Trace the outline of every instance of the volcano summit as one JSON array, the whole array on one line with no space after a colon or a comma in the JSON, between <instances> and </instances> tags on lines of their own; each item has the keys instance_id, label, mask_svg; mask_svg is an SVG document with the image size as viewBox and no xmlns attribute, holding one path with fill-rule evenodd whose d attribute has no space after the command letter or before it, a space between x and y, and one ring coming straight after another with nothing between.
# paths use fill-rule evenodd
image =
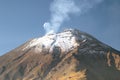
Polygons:
<instances>
[{"instance_id":1,"label":"volcano summit","mask_svg":"<svg viewBox=\"0 0 120 80\"><path fill-rule=\"evenodd\" d=\"M33 40L28 43L30 44L26 44L28 45L22 50L24 50L28 49L32 47L36 47L35 50L39 52L42 52L43 48L44 49L48 50L48 53L53 51L55 47L59 47L62 51L62 52L66 53L70 51L71 50L72 50L79 45L76 41L77 41L77 38L78 34L73 32L75 31L71 29L72 30L65 30L64 32L56 34L49 34L44 36L40 38L34 39ZM84 38L83 34L82 36L81 34L81 40L85 39Z\"/></svg>"},{"instance_id":2,"label":"volcano summit","mask_svg":"<svg viewBox=\"0 0 120 80\"><path fill-rule=\"evenodd\" d=\"M90 35L84 32L79 31L79 30L68 29L64 31L56 34L48 34L42 37L30 40L25 43L19 47L11 51L0 57L0 80L120 80L120 52L105 44L104 44Z\"/></svg>"}]
</instances>

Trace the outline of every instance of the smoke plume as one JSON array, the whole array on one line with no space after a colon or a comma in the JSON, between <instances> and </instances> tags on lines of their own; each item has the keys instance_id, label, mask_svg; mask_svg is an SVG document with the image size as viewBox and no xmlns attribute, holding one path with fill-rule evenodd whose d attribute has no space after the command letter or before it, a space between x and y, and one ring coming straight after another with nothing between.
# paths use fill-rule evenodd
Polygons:
<instances>
[{"instance_id":1,"label":"smoke plume","mask_svg":"<svg viewBox=\"0 0 120 80\"><path fill-rule=\"evenodd\" d=\"M79 3L78 2L79 6L75 4L75 1L78 1L76 0L54 0L50 7L51 14L51 18L49 22L45 22L43 26L46 31L46 34L56 33L61 25L64 21L64 20L68 20L69 18L69 14L71 14L80 13L80 14L85 12L89 9L91 8L96 4L101 2L103 0L78 0Z\"/></svg>"}]
</instances>

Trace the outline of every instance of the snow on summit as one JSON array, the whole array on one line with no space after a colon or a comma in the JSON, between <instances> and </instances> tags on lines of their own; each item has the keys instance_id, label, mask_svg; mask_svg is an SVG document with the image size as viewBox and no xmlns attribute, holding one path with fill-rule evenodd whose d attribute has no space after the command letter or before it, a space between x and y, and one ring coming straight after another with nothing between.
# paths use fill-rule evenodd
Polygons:
<instances>
[{"instance_id":1,"label":"snow on summit","mask_svg":"<svg viewBox=\"0 0 120 80\"><path fill-rule=\"evenodd\" d=\"M22 49L25 50L33 47L35 47L35 51L38 52L42 52L43 50L44 49L49 50L47 51L52 52L56 46L57 47L60 48L62 52L67 53L67 52L72 50L76 48L76 47L80 45L77 43L77 38L75 34L74 35L75 31L71 29L68 30L66 30L60 33L56 34L49 34L42 37L31 40L28 44L29 45L24 46L26 47ZM82 34L81 38L85 38L83 35ZM84 39L84 40L82 39L84 41L86 40Z\"/></svg>"}]
</instances>

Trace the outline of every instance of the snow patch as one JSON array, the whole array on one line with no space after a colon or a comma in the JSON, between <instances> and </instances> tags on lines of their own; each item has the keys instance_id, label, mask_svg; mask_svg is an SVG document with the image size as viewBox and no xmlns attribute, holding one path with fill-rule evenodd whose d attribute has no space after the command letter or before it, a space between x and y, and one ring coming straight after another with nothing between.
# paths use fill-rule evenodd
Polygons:
<instances>
[{"instance_id":1,"label":"snow patch","mask_svg":"<svg viewBox=\"0 0 120 80\"><path fill-rule=\"evenodd\" d=\"M59 47L60 48L62 52L66 53L74 49L79 46L79 43L76 42L76 36L70 31L64 31L64 32L56 34L49 34L44 36L40 38L32 39L34 40L30 41L28 45L24 48L22 49L24 50L34 47L35 47L35 52L43 52L43 50L48 50L48 52L53 52L54 47ZM86 37L81 36L84 38ZM85 41L84 39L83 43Z\"/></svg>"}]
</instances>

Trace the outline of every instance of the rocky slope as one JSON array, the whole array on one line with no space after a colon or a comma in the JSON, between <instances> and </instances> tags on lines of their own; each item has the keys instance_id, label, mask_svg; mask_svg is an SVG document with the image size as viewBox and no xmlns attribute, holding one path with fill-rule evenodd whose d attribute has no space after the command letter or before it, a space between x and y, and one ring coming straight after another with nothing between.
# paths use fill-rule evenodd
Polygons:
<instances>
[{"instance_id":1,"label":"rocky slope","mask_svg":"<svg viewBox=\"0 0 120 80\"><path fill-rule=\"evenodd\" d=\"M86 33L75 30L69 29L57 34L52 34L46 35L40 38L33 39L29 41L17 48L11 51L0 57L0 80L120 80L120 52L102 43L90 35Z\"/></svg>"}]
</instances>

